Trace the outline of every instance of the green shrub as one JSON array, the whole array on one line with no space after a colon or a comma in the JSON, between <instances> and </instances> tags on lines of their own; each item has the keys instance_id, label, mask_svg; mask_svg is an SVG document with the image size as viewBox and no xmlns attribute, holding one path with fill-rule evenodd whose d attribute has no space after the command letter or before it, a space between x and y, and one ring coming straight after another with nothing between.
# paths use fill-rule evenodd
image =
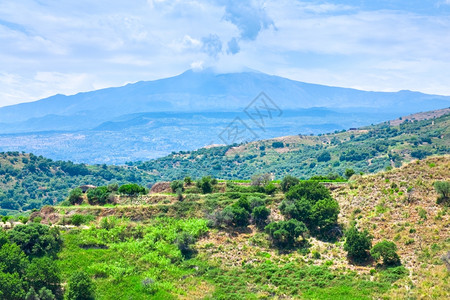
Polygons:
<instances>
[{"instance_id":1,"label":"green shrub","mask_svg":"<svg viewBox=\"0 0 450 300\"><path fill-rule=\"evenodd\" d=\"M265 229L266 233L271 237L275 245L282 247L289 247L294 245L299 237L303 237L308 231L304 223L294 219L289 219L291 220L285 221L273 222L266 226Z\"/></svg>"},{"instance_id":2,"label":"green shrub","mask_svg":"<svg viewBox=\"0 0 450 300\"><path fill-rule=\"evenodd\" d=\"M348 179L355 174L355 171L352 169L346 169L345 172L345 177Z\"/></svg>"},{"instance_id":3,"label":"green shrub","mask_svg":"<svg viewBox=\"0 0 450 300\"><path fill-rule=\"evenodd\" d=\"M254 208L251 215L254 222L257 226L264 226L270 214L270 209L264 206L258 206Z\"/></svg>"},{"instance_id":4,"label":"green shrub","mask_svg":"<svg viewBox=\"0 0 450 300\"><path fill-rule=\"evenodd\" d=\"M346 231L345 236L346 239L344 245L344 250L348 252L348 256L354 260L354 261L361 262L366 260L370 257L369 252L372 246L372 236L370 236L367 230L362 231L360 232L354 225L348 230Z\"/></svg>"},{"instance_id":5,"label":"green shrub","mask_svg":"<svg viewBox=\"0 0 450 300\"><path fill-rule=\"evenodd\" d=\"M71 190L69 195L68 200L69 201L71 205L80 204L83 200L83 193L81 189L80 188L76 188L72 190Z\"/></svg>"},{"instance_id":6,"label":"green shrub","mask_svg":"<svg viewBox=\"0 0 450 300\"><path fill-rule=\"evenodd\" d=\"M450 204L450 181L438 181L434 183L434 187L436 191L439 195L438 200L437 198L437 203L440 204L442 203L448 205Z\"/></svg>"},{"instance_id":7,"label":"green shrub","mask_svg":"<svg viewBox=\"0 0 450 300\"><path fill-rule=\"evenodd\" d=\"M94 284L92 280L86 272L80 271L75 271L68 281L66 296L68 300L91 300L95 299L95 288Z\"/></svg>"},{"instance_id":8,"label":"green shrub","mask_svg":"<svg viewBox=\"0 0 450 300\"><path fill-rule=\"evenodd\" d=\"M107 187L105 186L101 186L93 189L89 189L87 193L88 202L92 205L103 205L109 202L109 198L110 194Z\"/></svg>"},{"instance_id":9,"label":"green shrub","mask_svg":"<svg viewBox=\"0 0 450 300\"><path fill-rule=\"evenodd\" d=\"M134 183L129 183L131 184L125 184L121 186L120 187L118 191L119 191L119 193L130 196L136 196L140 194L147 194L148 192L148 190L146 188Z\"/></svg>"},{"instance_id":10,"label":"green shrub","mask_svg":"<svg viewBox=\"0 0 450 300\"><path fill-rule=\"evenodd\" d=\"M203 194L212 193L212 179L210 176L207 176L203 177L198 181L197 182L197 187L200 188Z\"/></svg>"},{"instance_id":11,"label":"green shrub","mask_svg":"<svg viewBox=\"0 0 450 300\"><path fill-rule=\"evenodd\" d=\"M275 184L271 183L269 183L264 187L265 189L265 193L269 195L273 195L275 192L277 188L276 188Z\"/></svg>"},{"instance_id":12,"label":"green shrub","mask_svg":"<svg viewBox=\"0 0 450 300\"><path fill-rule=\"evenodd\" d=\"M71 224L76 225L74 226L78 226L84 223L84 219L85 220L83 215L79 214L75 214L71 216Z\"/></svg>"},{"instance_id":13,"label":"green shrub","mask_svg":"<svg viewBox=\"0 0 450 300\"><path fill-rule=\"evenodd\" d=\"M181 190L181 192L184 192L184 185L183 181L179 180L174 180L176 181L172 181L170 185L171 190L175 193L179 190Z\"/></svg>"},{"instance_id":14,"label":"green shrub","mask_svg":"<svg viewBox=\"0 0 450 300\"><path fill-rule=\"evenodd\" d=\"M296 185L300 182L300 180L293 176L289 175L286 176L285 176L281 182L280 187L281 185L281 190L285 193L292 187Z\"/></svg>"},{"instance_id":15,"label":"green shrub","mask_svg":"<svg viewBox=\"0 0 450 300\"><path fill-rule=\"evenodd\" d=\"M385 240L383 241L378 243L372 248L370 252L372 256L375 260L379 260L381 257L383 260L383 264L387 266L395 266L400 265L400 259L397 253L396 254L397 248L397 247L394 242L393 242Z\"/></svg>"}]
</instances>

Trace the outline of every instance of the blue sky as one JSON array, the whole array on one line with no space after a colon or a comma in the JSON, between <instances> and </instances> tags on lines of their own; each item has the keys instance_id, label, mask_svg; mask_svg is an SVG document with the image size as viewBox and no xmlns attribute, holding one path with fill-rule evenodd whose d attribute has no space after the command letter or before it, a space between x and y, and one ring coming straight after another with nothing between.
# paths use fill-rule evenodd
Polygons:
<instances>
[{"instance_id":1,"label":"blue sky","mask_svg":"<svg viewBox=\"0 0 450 300\"><path fill-rule=\"evenodd\" d=\"M69 94L139 81L156 79L176 75L190 68L199 69L212 67L221 72L239 71L245 67L301 81L369 90L392 91L407 89L450 96L450 0L413 0L407 1L385 0L322 1L266 0L146 0L125 1L109 0L80 0L74 1L58 0L0 0L0 106L35 100L58 93Z\"/></svg>"}]
</instances>

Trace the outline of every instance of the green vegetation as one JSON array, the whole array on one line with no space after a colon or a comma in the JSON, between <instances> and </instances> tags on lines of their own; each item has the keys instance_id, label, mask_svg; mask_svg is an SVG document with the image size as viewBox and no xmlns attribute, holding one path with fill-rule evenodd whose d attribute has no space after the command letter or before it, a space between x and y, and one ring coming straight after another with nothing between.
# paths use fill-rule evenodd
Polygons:
<instances>
[{"instance_id":1,"label":"green vegetation","mask_svg":"<svg viewBox=\"0 0 450 300\"><path fill-rule=\"evenodd\" d=\"M438 181L434 183L434 187L436 191L439 195L438 200L437 198L437 203L440 204L442 203L448 206L450 203L450 181Z\"/></svg>"},{"instance_id":2,"label":"green vegetation","mask_svg":"<svg viewBox=\"0 0 450 300\"><path fill-rule=\"evenodd\" d=\"M396 254L397 248L397 247L394 242L390 242L390 241L385 240L383 241L378 243L372 248L370 252L373 258L377 260L381 258L383 259L383 263L387 266L396 266L400 264L400 259L397 253Z\"/></svg>"},{"instance_id":3,"label":"green vegetation","mask_svg":"<svg viewBox=\"0 0 450 300\"><path fill-rule=\"evenodd\" d=\"M271 174L277 179L292 175L304 180L314 177L323 181L333 181L342 176L349 177L350 173L346 173L346 169L367 173L377 172L393 165L399 167L403 162L416 158L422 159L431 155L450 154L450 114L432 120L410 121L394 126L385 123L364 128L360 131L331 133L318 136L305 136L293 137L289 143L278 141L262 141L240 145L233 145L175 153L162 158L145 162L129 163L125 166L89 165L60 161L53 161L40 156L15 152L0 153L0 213L12 215L65 201L69 191L86 184L98 186L107 186L114 183L120 185L132 183L148 188L157 181L185 180L186 185L190 186L192 181L200 181L201 188L206 194L212 191L208 183L201 178L208 176L230 180L249 179L255 174ZM266 181L255 186L266 187ZM71 201L77 201L76 193ZM288 191L282 184L281 188ZM322 176L336 179L326 179Z\"/></svg>"},{"instance_id":4,"label":"green vegetation","mask_svg":"<svg viewBox=\"0 0 450 300\"><path fill-rule=\"evenodd\" d=\"M346 231L345 238L344 250L348 252L349 257L356 262L362 262L367 260L370 256L369 252L372 247L372 238L369 234L367 230L362 231L358 231L358 229L353 225L351 228Z\"/></svg>"}]
</instances>

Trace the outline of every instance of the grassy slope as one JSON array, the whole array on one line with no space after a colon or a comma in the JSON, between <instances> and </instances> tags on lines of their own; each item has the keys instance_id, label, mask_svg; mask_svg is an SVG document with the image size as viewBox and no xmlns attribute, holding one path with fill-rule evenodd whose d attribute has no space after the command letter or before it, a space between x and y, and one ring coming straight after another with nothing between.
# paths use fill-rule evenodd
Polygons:
<instances>
[{"instance_id":1,"label":"grassy slope","mask_svg":"<svg viewBox=\"0 0 450 300\"><path fill-rule=\"evenodd\" d=\"M409 297L430 298L445 298L450 292L447 284L449 275L439 258L444 253L450 249L449 230L449 211L436 204L437 195L432 186L434 180L450 180L450 155L414 162L393 170L372 175L354 176L349 184L332 184L332 193L341 205L340 223L344 226L355 219L359 227L367 228L374 237L376 242L385 238L396 242L402 262L409 269L410 275L399 279L393 284L392 275L373 263L365 266L356 266L349 263L343 250L343 242L328 243L311 238L309 251L294 251L282 253L271 247L266 235L253 226L240 230L222 230L212 229L196 243L197 255L194 259L179 262L171 258L172 264L160 266L153 260L141 259L146 253L160 261L174 256L172 250L160 250L170 246L174 238L162 239L167 241L166 246L145 248L144 238L133 238L123 241L111 240L111 237L127 235L118 229L107 231L95 230L73 231L64 234L65 244L60 263L66 278L74 269L85 268L94 276L102 299L116 295L121 299L132 297L146 298L157 297L201 298L205 297L220 298L295 297L315 299L361 299L374 297L403 298ZM76 213L93 214L99 221L105 216L125 216L136 221L123 223L125 227L135 228L142 225L145 231L151 231L160 224L159 217L165 217L163 233L170 230L172 222L184 222L190 217L201 218L216 208L220 208L233 202L229 194L223 193L223 182L221 192L209 195L191 195L183 202L176 201L173 195L161 194L135 199L134 203L141 203L145 205L130 205L128 198L123 205L105 208L85 206L46 208L41 212L47 222L49 217L55 223ZM284 195L280 193L267 199L267 205L272 209L271 220L282 218L277 208ZM161 284L159 292L151 297L140 282L149 276ZM80 249L78 245L87 241L105 243L111 249ZM101 271L105 262L114 267ZM425 212L426 218L418 216L422 208ZM370 269L376 269L375 274L370 274ZM314 256L315 251L320 254L320 258ZM165 271L156 274L159 269ZM398 188L396 192L394 182Z\"/></svg>"}]
</instances>

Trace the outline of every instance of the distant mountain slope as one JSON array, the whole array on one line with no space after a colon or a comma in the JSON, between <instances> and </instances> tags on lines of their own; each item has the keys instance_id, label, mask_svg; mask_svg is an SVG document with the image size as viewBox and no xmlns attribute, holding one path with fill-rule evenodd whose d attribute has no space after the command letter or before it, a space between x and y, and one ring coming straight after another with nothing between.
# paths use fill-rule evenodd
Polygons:
<instances>
[{"instance_id":1,"label":"distant mountain slope","mask_svg":"<svg viewBox=\"0 0 450 300\"><path fill-rule=\"evenodd\" d=\"M196 72L189 70L177 76L153 81L143 81L121 87L110 88L68 96L58 95L37 101L0 108L0 151L25 151L52 158L87 163L121 163L162 157L174 151L198 149L210 144L241 142L245 140L225 141L219 136L236 117L253 130L252 140L272 138L279 136L299 134L317 134L377 123L411 113L441 108L450 106L450 97L424 94L418 92L404 91L393 93L371 92L305 83L251 71L238 73L218 74L210 70ZM262 91L271 99L266 101L270 108L275 108L276 112L263 126L254 122L243 110L252 103L251 109L253 113L271 114L262 102L252 102Z\"/></svg>"},{"instance_id":2,"label":"distant mountain slope","mask_svg":"<svg viewBox=\"0 0 450 300\"><path fill-rule=\"evenodd\" d=\"M435 154L450 154L450 116L449 112L441 117L433 118L441 112L422 113L432 118L419 121L410 120L398 125L390 125L386 122L373 126L363 127L359 129L344 131L337 133L314 136L301 135L281 137L269 140L265 140L233 146L224 146L172 154L166 157L146 162L142 164L137 164L138 168L155 173L165 179L181 178L189 174L195 177L211 174L219 178L227 179L248 178L257 173L273 173L277 179L289 174L303 178L308 178L314 175L326 175L330 173L337 173L343 175L347 168L352 168L357 172L372 173L389 167L400 166L402 162L417 158L422 158Z\"/></svg>"},{"instance_id":3,"label":"distant mountain slope","mask_svg":"<svg viewBox=\"0 0 450 300\"><path fill-rule=\"evenodd\" d=\"M298 135L235 145L204 148L196 151L183 151L158 159L142 162L130 163L125 166L87 165L61 161L53 161L44 157L16 152L0 153L0 208L5 213L14 213L20 210L27 210L62 201L70 189L85 184L103 185L115 182L122 183L133 182L148 186L158 181L181 179L188 175L195 179L209 174L221 179L250 179L252 175L260 173L272 173L278 180L288 174L297 176L305 179L315 175L344 174L347 168L352 168L357 172L372 173L390 167L401 166L403 162L416 158L422 158L432 155L450 154L450 113L434 119L440 112L426 112L431 119L404 122L400 125L390 125L386 122L381 124L364 128L317 136ZM73 135L69 137L75 140L80 137ZM143 120L146 116L137 116Z\"/></svg>"},{"instance_id":4,"label":"distant mountain slope","mask_svg":"<svg viewBox=\"0 0 450 300\"><path fill-rule=\"evenodd\" d=\"M72 96L58 95L30 103L26 103L0 108L0 123L18 123L33 119L54 115L59 116L76 116L84 118L88 117L98 121L106 121L125 114L144 112L179 111L189 112L208 111L234 111L241 110L246 107L248 103L262 91L268 95L283 109L289 110L302 108L317 107L339 108L350 107L362 107L383 110L395 108L399 115L413 112L440 108L450 104L450 97L424 94L410 91L402 91L395 93L371 92L299 82L276 76L255 72L217 74L209 70L198 72L190 70L177 76L160 80L139 82L120 87L81 93ZM28 131L42 131L36 124L29 124ZM10 128L10 132L23 130ZM60 130L59 125L55 125L55 130Z\"/></svg>"}]
</instances>

